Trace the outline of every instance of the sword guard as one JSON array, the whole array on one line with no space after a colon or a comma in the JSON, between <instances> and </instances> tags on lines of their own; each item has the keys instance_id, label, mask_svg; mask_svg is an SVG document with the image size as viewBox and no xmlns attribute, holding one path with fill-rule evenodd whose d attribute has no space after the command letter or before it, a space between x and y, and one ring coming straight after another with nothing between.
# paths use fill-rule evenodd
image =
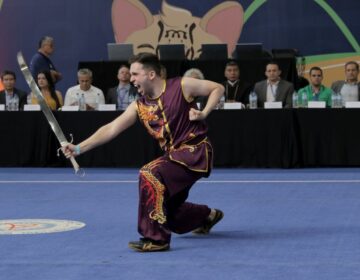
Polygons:
<instances>
[{"instance_id":1,"label":"sword guard","mask_svg":"<svg viewBox=\"0 0 360 280\"><path fill-rule=\"evenodd\" d=\"M61 157L60 156L61 147L57 149L57 157Z\"/></svg>"},{"instance_id":2,"label":"sword guard","mask_svg":"<svg viewBox=\"0 0 360 280\"><path fill-rule=\"evenodd\" d=\"M71 140L68 142L72 144L74 139L73 140L73 135L71 132L69 135Z\"/></svg>"}]
</instances>

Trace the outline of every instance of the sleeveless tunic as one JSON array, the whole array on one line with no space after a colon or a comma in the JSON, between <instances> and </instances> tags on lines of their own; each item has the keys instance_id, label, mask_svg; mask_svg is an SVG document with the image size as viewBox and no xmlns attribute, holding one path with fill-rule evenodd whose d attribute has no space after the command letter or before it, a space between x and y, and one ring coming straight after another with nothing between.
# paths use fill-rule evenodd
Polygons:
<instances>
[{"instance_id":1,"label":"sleeveless tunic","mask_svg":"<svg viewBox=\"0 0 360 280\"><path fill-rule=\"evenodd\" d=\"M210 172L212 161L212 148L207 138L207 127L204 121L189 121L189 112L191 108L197 108L194 100L186 100L182 88L182 77L165 80L165 89L161 95L157 99L152 99L146 96L143 96L137 100L137 110L140 120L151 136L158 140L161 147L169 157L170 160L186 166L190 170L198 172Z\"/></svg>"}]
</instances>

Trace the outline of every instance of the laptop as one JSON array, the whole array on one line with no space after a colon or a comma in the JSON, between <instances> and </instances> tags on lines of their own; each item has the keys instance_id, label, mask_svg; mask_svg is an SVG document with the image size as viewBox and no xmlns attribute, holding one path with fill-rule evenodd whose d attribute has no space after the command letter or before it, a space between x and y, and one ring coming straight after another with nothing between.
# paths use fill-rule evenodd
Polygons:
<instances>
[{"instance_id":1,"label":"laptop","mask_svg":"<svg viewBox=\"0 0 360 280\"><path fill-rule=\"evenodd\" d=\"M202 44L202 50L201 54L199 58L201 60L227 60L228 58L228 51L227 44Z\"/></svg>"},{"instance_id":2,"label":"laptop","mask_svg":"<svg viewBox=\"0 0 360 280\"><path fill-rule=\"evenodd\" d=\"M158 47L158 51L160 59L161 60L184 60L185 58L185 48L184 44L159 44Z\"/></svg>"},{"instance_id":3,"label":"laptop","mask_svg":"<svg viewBox=\"0 0 360 280\"><path fill-rule=\"evenodd\" d=\"M108 43L107 45L108 55L108 59L111 61L128 61L128 60L133 54L133 45L131 44L122 44L112 43Z\"/></svg>"},{"instance_id":4,"label":"laptop","mask_svg":"<svg viewBox=\"0 0 360 280\"><path fill-rule=\"evenodd\" d=\"M246 58L258 57L262 56L263 50L263 44L261 43L241 43L237 44L235 49L233 53L233 58L237 59Z\"/></svg>"}]
</instances>

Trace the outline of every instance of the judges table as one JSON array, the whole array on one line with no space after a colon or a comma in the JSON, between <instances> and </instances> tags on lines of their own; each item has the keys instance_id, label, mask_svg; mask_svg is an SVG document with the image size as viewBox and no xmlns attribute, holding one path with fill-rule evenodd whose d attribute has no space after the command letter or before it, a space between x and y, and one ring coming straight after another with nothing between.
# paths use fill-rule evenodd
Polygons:
<instances>
[{"instance_id":1,"label":"judges table","mask_svg":"<svg viewBox=\"0 0 360 280\"><path fill-rule=\"evenodd\" d=\"M330 166L360 166L360 131L354 128L354 121L360 118L360 109L260 109L256 110L218 110L211 113L207 120L209 127L209 136L215 151L214 165L221 167L265 167L280 168ZM0 112L0 124L2 133L0 139L0 167L33 167L70 166L69 162L63 156L57 157L56 152L59 145L46 120L41 112ZM157 157L161 152L157 142L150 138L140 122L135 125L110 142L78 157L79 164L85 167L139 167ZM97 130L100 126L109 122L118 116L122 112L97 112L55 112L55 116L66 135L73 134L75 143L81 141Z\"/></svg>"},{"instance_id":2,"label":"judges table","mask_svg":"<svg viewBox=\"0 0 360 280\"><path fill-rule=\"evenodd\" d=\"M223 60L201 60L167 61L160 61L167 68L167 77L170 78L181 75L187 70L191 68L197 68L202 71L206 79L218 82L224 81L224 71L227 61ZM92 70L93 74L93 85L99 87L106 94L108 89L117 85L118 84L117 73L120 66L127 63L126 61L99 61L89 62L83 61L79 63L78 68L88 68ZM237 60L241 70L241 79L251 84L264 79L265 67L268 62L272 60L272 58L268 56L263 56L259 57L245 58ZM294 57L283 57L281 58L275 58L282 70L281 77L286 80L293 82L297 79L296 62Z\"/></svg>"}]
</instances>

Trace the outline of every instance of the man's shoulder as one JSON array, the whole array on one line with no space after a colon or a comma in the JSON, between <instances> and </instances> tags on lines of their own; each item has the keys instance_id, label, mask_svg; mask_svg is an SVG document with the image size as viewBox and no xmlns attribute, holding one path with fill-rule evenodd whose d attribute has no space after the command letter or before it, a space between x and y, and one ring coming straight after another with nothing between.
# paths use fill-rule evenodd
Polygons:
<instances>
[{"instance_id":1,"label":"man's shoulder","mask_svg":"<svg viewBox=\"0 0 360 280\"><path fill-rule=\"evenodd\" d=\"M323 85L323 91L326 93L332 93L333 91L331 88Z\"/></svg>"},{"instance_id":2,"label":"man's shoulder","mask_svg":"<svg viewBox=\"0 0 360 280\"><path fill-rule=\"evenodd\" d=\"M35 62L43 60L46 60L46 56L45 56L41 53L39 52L37 52L32 56L31 61L32 62L34 63Z\"/></svg>"},{"instance_id":3,"label":"man's shoulder","mask_svg":"<svg viewBox=\"0 0 360 280\"><path fill-rule=\"evenodd\" d=\"M308 85L304 87L299 89L298 92L301 93L307 91L307 89L311 86L309 85Z\"/></svg>"},{"instance_id":4,"label":"man's shoulder","mask_svg":"<svg viewBox=\"0 0 360 280\"><path fill-rule=\"evenodd\" d=\"M79 90L80 88L80 86L78 85L74 85L76 86L73 86L67 89L66 94L70 94L74 93L74 92Z\"/></svg>"},{"instance_id":5,"label":"man's shoulder","mask_svg":"<svg viewBox=\"0 0 360 280\"><path fill-rule=\"evenodd\" d=\"M267 80L265 79L266 80L262 80L255 83L255 87L259 87L267 84Z\"/></svg>"},{"instance_id":6,"label":"man's shoulder","mask_svg":"<svg viewBox=\"0 0 360 280\"><path fill-rule=\"evenodd\" d=\"M286 80L281 79L280 82L280 83L285 85L288 86L293 86L293 83L290 82Z\"/></svg>"},{"instance_id":7,"label":"man's shoulder","mask_svg":"<svg viewBox=\"0 0 360 280\"><path fill-rule=\"evenodd\" d=\"M281 87L287 88L285 89L290 89L290 90L294 88L294 87L293 83L290 82L286 80L280 80L279 84L283 86Z\"/></svg>"},{"instance_id":8,"label":"man's shoulder","mask_svg":"<svg viewBox=\"0 0 360 280\"><path fill-rule=\"evenodd\" d=\"M99 88L92 85L91 84L90 90L96 93L100 93L99 92L103 94L103 91Z\"/></svg>"},{"instance_id":9,"label":"man's shoulder","mask_svg":"<svg viewBox=\"0 0 360 280\"><path fill-rule=\"evenodd\" d=\"M331 86L332 88L340 86L341 86L346 82L343 80L336 80L338 81L334 81Z\"/></svg>"}]
</instances>

